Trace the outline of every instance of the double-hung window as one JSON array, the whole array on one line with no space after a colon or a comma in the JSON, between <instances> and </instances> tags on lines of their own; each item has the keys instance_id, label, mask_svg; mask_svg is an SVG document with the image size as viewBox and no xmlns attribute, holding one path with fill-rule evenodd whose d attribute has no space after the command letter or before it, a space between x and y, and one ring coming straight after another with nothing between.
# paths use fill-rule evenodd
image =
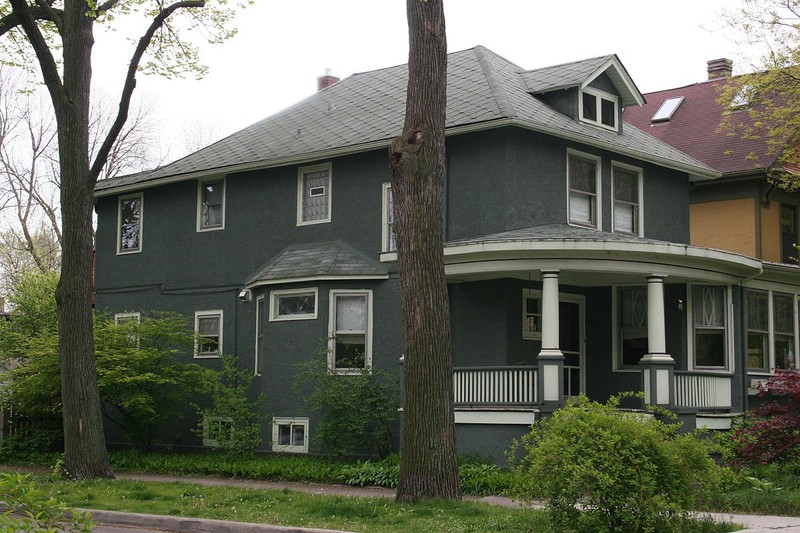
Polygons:
<instances>
[{"instance_id":1,"label":"double-hung window","mask_svg":"<svg viewBox=\"0 0 800 533\"><path fill-rule=\"evenodd\" d=\"M371 305L372 295L370 290L331 290L329 299L330 315L329 367L332 372L341 373L358 373L371 368L371 348L372 312Z\"/></svg>"},{"instance_id":2,"label":"double-hung window","mask_svg":"<svg viewBox=\"0 0 800 533\"><path fill-rule=\"evenodd\" d=\"M530 289L523 289L522 339L533 340L541 339L542 315L542 310L541 291Z\"/></svg>"},{"instance_id":3,"label":"double-hung window","mask_svg":"<svg viewBox=\"0 0 800 533\"><path fill-rule=\"evenodd\" d=\"M619 368L632 368L637 367L640 360L648 351L647 306L647 287L620 287L617 294L618 300L617 312L618 328L617 332L618 364Z\"/></svg>"},{"instance_id":4,"label":"double-hung window","mask_svg":"<svg viewBox=\"0 0 800 533\"><path fill-rule=\"evenodd\" d=\"M589 87L585 87L581 92L581 119L586 122L592 123L608 129L617 130L618 108L619 98L615 95Z\"/></svg>"},{"instance_id":5,"label":"double-hung window","mask_svg":"<svg viewBox=\"0 0 800 533\"><path fill-rule=\"evenodd\" d=\"M225 209L225 179L216 179L214 180L203 180L198 183L198 210L197 231L204 231L220 229L224 229Z\"/></svg>"},{"instance_id":6,"label":"double-hung window","mask_svg":"<svg viewBox=\"0 0 800 533\"><path fill-rule=\"evenodd\" d=\"M299 168L298 175L297 225L304 225L331 222L331 163Z\"/></svg>"},{"instance_id":7,"label":"double-hung window","mask_svg":"<svg viewBox=\"0 0 800 533\"><path fill-rule=\"evenodd\" d=\"M117 254L123 254L136 253L141 251L142 241L142 225L143 195L140 193L136 194L120 197L118 207Z\"/></svg>"},{"instance_id":8,"label":"double-hung window","mask_svg":"<svg viewBox=\"0 0 800 533\"><path fill-rule=\"evenodd\" d=\"M382 189L382 252L392 252L397 251L394 219L392 188L390 183L384 183Z\"/></svg>"},{"instance_id":9,"label":"double-hung window","mask_svg":"<svg viewBox=\"0 0 800 533\"><path fill-rule=\"evenodd\" d=\"M722 286L694 286L692 290L692 302L693 344L694 352L693 363L695 367L723 369L727 367L728 345L728 329L726 288Z\"/></svg>"},{"instance_id":10,"label":"double-hung window","mask_svg":"<svg viewBox=\"0 0 800 533\"><path fill-rule=\"evenodd\" d=\"M568 201L569 223L596 228L600 229L599 218L601 212L599 195L600 185L600 158L593 156L570 151L568 155Z\"/></svg>"},{"instance_id":11,"label":"double-hung window","mask_svg":"<svg viewBox=\"0 0 800 533\"><path fill-rule=\"evenodd\" d=\"M211 310L209 311L197 311L195 314L195 358L219 357L222 352L223 310Z\"/></svg>"},{"instance_id":12,"label":"double-hung window","mask_svg":"<svg viewBox=\"0 0 800 533\"><path fill-rule=\"evenodd\" d=\"M781 242L782 262L787 263L796 264L800 253L794 246L798 244L797 215L797 207L790 205L782 204L780 211Z\"/></svg>"},{"instance_id":13,"label":"double-hung window","mask_svg":"<svg viewBox=\"0 0 800 533\"><path fill-rule=\"evenodd\" d=\"M774 369L787 369L796 367L795 352L795 317L796 295L758 290L745 291L746 307L748 370L758 372L768 372Z\"/></svg>"},{"instance_id":14,"label":"double-hung window","mask_svg":"<svg viewBox=\"0 0 800 533\"><path fill-rule=\"evenodd\" d=\"M769 371L769 303L768 292L762 291L747 290L746 297L747 351L748 368L752 370Z\"/></svg>"},{"instance_id":15,"label":"double-hung window","mask_svg":"<svg viewBox=\"0 0 800 533\"><path fill-rule=\"evenodd\" d=\"M773 293L773 351L775 364L775 368L780 369L796 368L795 349L795 316L796 296L792 294Z\"/></svg>"},{"instance_id":16,"label":"double-hung window","mask_svg":"<svg viewBox=\"0 0 800 533\"><path fill-rule=\"evenodd\" d=\"M613 210L613 231L642 236L641 210L642 198L642 175L641 170L634 167L623 166L619 164L612 164Z\"/></svg>"}]
</instances>

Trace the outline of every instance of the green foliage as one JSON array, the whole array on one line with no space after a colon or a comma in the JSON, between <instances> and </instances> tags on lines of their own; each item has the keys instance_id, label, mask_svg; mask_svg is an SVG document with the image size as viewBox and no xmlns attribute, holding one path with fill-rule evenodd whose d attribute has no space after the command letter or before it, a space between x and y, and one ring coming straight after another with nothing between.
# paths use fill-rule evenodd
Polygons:
<instances>
[{"instance_id":1,"label":"green foliage","mask_svg":"<svg viewBox=\"0 0 800 533\"><path fill-rule=\"evenodd\" d=\"M202 366L181 362L181 354L191 350L194 340L187 317L178 314L154 312L151 316L143 316L140 321L130 320L117 324L113 319L99 318L95 321L95 342L98 385L103 403L103 413L109 421L119 426L139 451L150 451L160 426L181 416L190 399L202 391L211 371Z\"/></svg>"},{"instance_id":2,"label":"green foliage","mask_svg":"<svg viewBox=\"0 0 800 533\"><path fill-rule=\"evenodd\" d=\"M207 381L208 370L196 365L181 362L181 354L191 351L194 337L187 318L173 313L154 313L149 316L116 324L112 318L99 316L94 321L97 377L104 415L113 423L118 425L137 448L144 451L152 447L157 427L181 415L191 395L199 393ZM60 446L60 438L54 438L53 431L61 431L56 422L61 419L61 388L55 291L58 281L57 275L39 274L25 277L10 300L16 312L13 320L0 323L0 357L9 370L0 374L0 400L2 407L14 411L15 434L30 446L40 442L44 451ZM13 440L4 446L14 445Z\"/></svg>"},{"instance_id":3,"label":"green foliage","mask_svg":"<svg viewBox=\"0 0 800 533\"><path fill-rule=\"evenodd\" d=\"M366 450L380 457L386 457L393 449L392 429L397 419L397 383L393 376L381 371L366 370L353 374L342 375L329 371L326 350L322 356L299 364L294 390L312 391L305 396L305 400L312 410L322 416L317 428L317 440L329 451L338 455L351 454Z\"/></svg>"},{"instance_id":4,"label":"green foliage","mask_svg":"<svg viewBox=\"0 0 800 533\"><path fill-rule=\"evenodd\" d=\"M215 442L218 447L237 455L249 455L260 445L263 421L265 417L263 414L264 398L262 394L253 399L248 398L253 381L253 372L238 367L238 357L222 354L221 359L222 370L208 374L205 387L211 396L211 406L205 408L195 405L200 421L200 426L195 432L203 438ZM212 423L216 420L222 423Z\"/></svg>"},{"instance_id":5,"label":"green foliage","mask_svg":"<svg viewBox=\"0 0 800 533\"><path fill-rule=\"evenodd\" d=\"M46 531L51 532L78 533L91 532L93 525L90 513L70 509L52 497L48 497L28 476L17 473L0 473L0 499L5 506L0 517L0 530L18 533Z\"/></svg>"},{"instance_id":6,"label":"green foliage","mask_svg":"<svg viewBox=\"0 0 800 533\"><path fill-rule=\"evenodd\" d=\"M680 531L688 518L688 511L694 504L697 487L713 485L718 478L718 468L709 456L709 440L696 438L695 434L679 435L679 424L660 421L645 414L626 413L618 410L620 397L613 397L605 404L590 401L584 397L579 397L534 426L531 432L515 444L509 454L512 459L523 453L515 469L514 494L526 499L545 498L555 528L560 531L617 531L621 532Z\"/></svg>"}]
</instances>

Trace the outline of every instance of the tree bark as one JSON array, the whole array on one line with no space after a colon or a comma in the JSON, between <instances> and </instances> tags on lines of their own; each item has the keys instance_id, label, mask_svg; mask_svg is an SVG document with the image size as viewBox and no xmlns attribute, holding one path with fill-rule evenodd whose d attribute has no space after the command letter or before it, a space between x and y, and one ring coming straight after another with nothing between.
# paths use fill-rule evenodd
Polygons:
<instances>
[{"instance_id":1,"label":"tree bark","mask_svg":"<svg viewBox=\"0 0 800 533\"><path fill-rule=\"evenodd\" d=\"M409 73L404 131L392 144L390 157L405 341L403 430L401 450L401 462L397 501L414 503L422 498L461 499L457 466L453 406L452 350L450 332L450 312L443 257L443 202L445 167L445 133L447 54L444 14L442 0L407 0L409 31Z\"/></svg>"},{"instance_id":2,"label":"tree bark","mask_svg":"<svg viewBox=\"0 0 800 533\"><path fill-rule=\"evenodd\" d=\"M64 7L63 50L63 98L53 98L58 129L63 243L61 275L57 291L61 368L63 422L65 448L65 469L68 476L79 479L113 477L106 448L95 366L92 316L93 242L92 214L94 180L90 172L89 153L89 122L91 71L91 56L93 45L93 19L86 14L86 0L67 0Z\"/></svg>"}]
</instances>

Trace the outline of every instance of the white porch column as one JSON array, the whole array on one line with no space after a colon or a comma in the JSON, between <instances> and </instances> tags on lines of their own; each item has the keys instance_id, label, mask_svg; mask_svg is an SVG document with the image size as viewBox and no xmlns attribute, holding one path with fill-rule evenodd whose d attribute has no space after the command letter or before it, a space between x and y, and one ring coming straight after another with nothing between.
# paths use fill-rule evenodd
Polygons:
<instances>
[{"instance_id":1,"label":"white porch column","mask_svg":"<svg viewBox=\"0 0 800 533\"><path fill-rule=\"evenodd\" d=\"M554 270L542 271L542 339L541 350L537 357L538 367L539 404L556 408L563 405L563 373L564 357L559 345L559 270Z\"/></svg>"},{"instance_id":2,"label":"white porch column","mask_svg":"<svg viewBox=\"0 0 800 533\"><path fill-rule=\"evenodd\" d=\"M643 385L646 404L670 407L674 405L674 380L673 373L675 361L666 351L665 305L664 292L664 281L665 275L654 275L647 277L648 288L647 295L648 300L647 315L648 345L648 353L642 357L639 364L642 365Z\"/></svg>"}]
</instances>

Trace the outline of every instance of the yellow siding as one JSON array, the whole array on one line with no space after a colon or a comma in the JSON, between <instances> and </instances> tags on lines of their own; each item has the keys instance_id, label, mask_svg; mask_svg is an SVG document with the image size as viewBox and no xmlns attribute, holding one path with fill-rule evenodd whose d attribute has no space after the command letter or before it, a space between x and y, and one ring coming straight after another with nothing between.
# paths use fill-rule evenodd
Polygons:
<instances>
[{"instance_id":1,"label":"yellow siding","mask_svg":"<svg viewBox=\"0 0 800 533\"><path fill-rule=\"evenodd\" d=\"M690 205L690 237L692 245L720 249L742 254L753 257L757 257L757 243L755 202L753 198L740 199L694 204Z\"/></svg>"},{"instance_id":2,"label":"yellow siding","mask_svg":"<svg viewBox=\"0 0 800 533\"><path fill-rule=\"evenodd\" d=\"M782 262L781 241L780 216L780 202L772 202L769 207L761 207L761 235L762 259L766 261L777 262Z\"/></svg>"}]
</instances>

